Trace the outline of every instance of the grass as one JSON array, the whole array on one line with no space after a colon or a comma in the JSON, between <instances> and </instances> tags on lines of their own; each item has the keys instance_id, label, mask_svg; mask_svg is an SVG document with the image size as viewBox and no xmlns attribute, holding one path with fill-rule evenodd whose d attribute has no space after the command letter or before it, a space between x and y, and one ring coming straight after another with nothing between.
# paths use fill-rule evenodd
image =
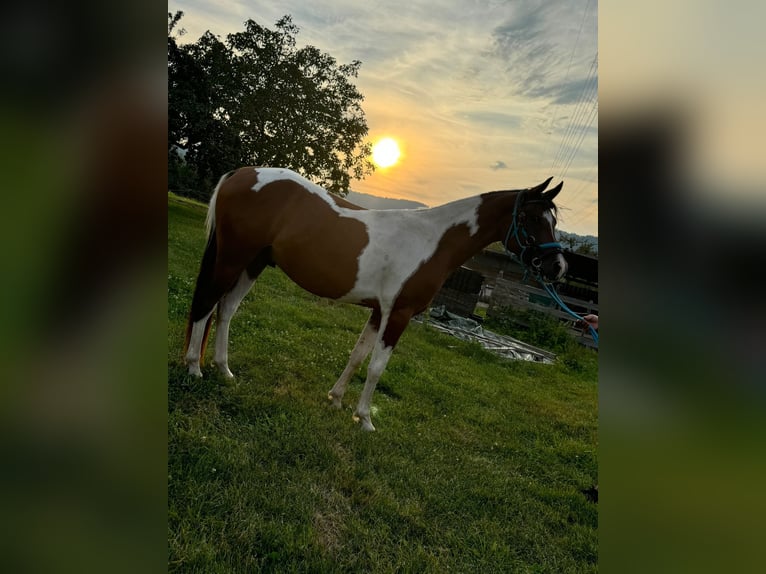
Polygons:
<instances>
[{"instance_id":1,"label":"grass","mask_svg":"<svg viewBox=\"0 0 766 574\"><path fill-rule=\"evenodd\" d=\"M583 348L574 369L570 363L543 365L502 360L475 346L414 323L406 330L373 396L373 421L379 431L367 434L350 420L364 380L364 366L352 381L341 412L331 409L325 395L342 370L368 314L366 310L313 297L290 282L279 270L266 269L242 305L231 326L230 366L238 378L229 383L206 365L203 379L189 378L180 361L186 317L204 243L204 206L168 195L169 432L169 570L175 572L593 572L597 570L597 507L580 492L597 482L597 366L595 354Z\"/></svg>"}]
</instances>

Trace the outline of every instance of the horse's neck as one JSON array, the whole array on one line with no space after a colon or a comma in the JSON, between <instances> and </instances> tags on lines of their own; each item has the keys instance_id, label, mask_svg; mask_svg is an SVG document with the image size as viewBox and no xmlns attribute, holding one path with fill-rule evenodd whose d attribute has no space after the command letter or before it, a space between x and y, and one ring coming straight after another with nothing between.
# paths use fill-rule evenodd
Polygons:
<instances>
[{"instance_id":1,"label":"horse's neck","mask_svg":"<svg viewBox=\"0 0 766 574\"><path fill-rule=\"evenodd\" d=\"M450 227L464 224L468 230L467 238L465 233L459 234L450 239L445 236L445 240L450 244L441 247L450 251L453 262L456 266L461 264L485 247L501 238L510 221L516 196L515 192L495 192L459 200L428 210L423 210L423 215L433 221L438 222L446 232Z\"/></svg>"},{"instance_id":2,"label":"horse's neck","mask_svg":"<svg viewBox=\"0 0 766 574\"><path fill-rule=\"evenodd\" d=\"M515 206L519 191L497 191L488 193L482 195L482 204L480 210L480 226L488 238L486 245L498 241L503 241L508 229L512 223Z\"/></svg>"},{"instance_id":3,"label":"horse's neck","mask_svg":"<svg viewBox=\"0 0 766 574\"><path fill-rule=\"evenodd\" d=\"M445 230L454 225L464 224L468 226L472 235L475 234L478 228L478 211L482 201L480 196L457 200L431 209L421 210L418 212L424 219L429 220L432 224Z\"/></svg>"}]
</instances>

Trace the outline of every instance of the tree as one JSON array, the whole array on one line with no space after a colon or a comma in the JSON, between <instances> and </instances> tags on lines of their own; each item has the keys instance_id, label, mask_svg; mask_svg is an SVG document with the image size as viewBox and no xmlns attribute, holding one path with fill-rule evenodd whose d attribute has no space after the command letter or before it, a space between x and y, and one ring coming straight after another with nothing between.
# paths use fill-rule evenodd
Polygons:
<instances>
[{"instance_id":1,"label":"tree","mask_svg":"<svg viewBox=\"0 0 766 574\"><path fill-rule=\"evenodd\" d=\"M560 242L566 247L570 250L574 250L574 249L578 242L577 238L572 235L562 233L564 232L559 231Z\"/></svg>"},{"instance_id":2,"label":"tree","mask_svg":"<svg viewBox=\"0 0 766 574\"><path fill-rule=\"evenodd\" d=\"M296 47L298 30L288 15L281 18L271 30L248 19L244 31L228 35L225 43L208 31L193 44L179 46L172 34L182 14L169 15L168 62L169 84L169 159L176 167L180 162L174 146L186 149L185 161L196 173L200 185L209 190L224 172L242 165L265 165L291 168L333 192L346 195L351 178L361 179L373 171L369 158L370 143L363 141L369 130L361 104L363 97L351 81L357 77L361 62L339 65L334 58L313 46Z\"/></svg>"},{"instance_id":3,"label":"tree","mask_svg":"<svg viewBox=\"0 0 766 574\"><path fill-rule=\"evenodd\" d=\"M560 243L571 252L592 256L598 254L597 239L592 236L580 236L580 235L559 230L558 233Z\"/></svg>"},{"instance_id":4,"label":"tree","mask_svg":"<svg viewBox=\"0 0 766 574\"><path fill-rule=\"evenodd\" d=\"M575 252L580 254L587 255L594 255L595 253L594 246L589 243L583 241L575 250Z\"/></svg>"}]
</instances>

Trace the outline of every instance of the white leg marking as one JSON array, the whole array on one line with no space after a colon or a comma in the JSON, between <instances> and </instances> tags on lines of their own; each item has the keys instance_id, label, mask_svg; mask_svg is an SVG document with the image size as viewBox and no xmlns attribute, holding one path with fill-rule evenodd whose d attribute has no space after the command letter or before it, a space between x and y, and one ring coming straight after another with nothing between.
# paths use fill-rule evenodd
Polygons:
<instances>
[{"instance_id":1,"label":"white leg marking","mask_svg":"<svg viewBox=\"0 0 766 574\"><path fill-rule=\"evenodd\" d=\"M370 407L371 399L377 383L385 368L390 358L393 351L393 347L386 347L381 336L376 344L368 369L367 378L358 404L353 417L355 421L361 423L363 429L367 431L374 431L375 429L370 419Z\"/></svg>"},{"instance_id":2,"label":"white leg marking","mask_svg":"<svg viewBox=\"0 0 766 574\"><path fill-rule=\"evenodd\" d=\"M212 309L206 316L192 324L192 330L185 360L189 370L189 374L194 376L201 377L200 363L201 347L207 321L213 311Z\"/></svg>"},{"instance_id":3,"label":"white leg marking","mask_svg":"<svg viewBox=\"0 0 766 574\"><path fill-rule=\"evenodd\" d=\"M372 324L372 318L370 318L362 332L352 352L348 363L343 372L333 387L328 394L328 398L332 401L332 405L339 410L342 406L342 399L345 393L351 378L362 363L370 353L377 339L378 332Z\"/></svg>"},{"instance_id":4,"label":"white leg marking","mask_svg":"<svg viewBox=\"0 0 766 574\"><path fill-rule=\"evenodd\" d=\"M219 313L217 319L215 351L214 362L223 376L227 378L233 378L234 376L228 366L228 348L229 328L231 319L235 313L243 299L249 291L255 280L248 276L247 271L243 271L233 289L224 295L221 299L219 305Z\"/></svg>"}]
</instances>

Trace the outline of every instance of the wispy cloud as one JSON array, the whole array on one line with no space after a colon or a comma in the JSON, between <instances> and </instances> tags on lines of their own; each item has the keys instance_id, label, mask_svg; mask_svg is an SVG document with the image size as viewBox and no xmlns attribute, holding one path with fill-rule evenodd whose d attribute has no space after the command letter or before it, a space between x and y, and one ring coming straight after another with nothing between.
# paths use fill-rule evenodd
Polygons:
<instances>
[{"instance_id":1,"label":"wispy cloud","mask_svg":"<svg viewBox=\"0 0 766 574\"><path fill-rule=\"evenodd\" d=\"M548 98L559 104L575 102L588 78L589 69L586 64L592 59L596 49L596 19L587 20L583 18L587 5L580 2L552 3L542 3L532 0L523 0L514 4L514 9L502 23L495 27L492 33L493 41L492 55L503 62L507 75L515 79L514 86L519 94L532 98Z\"/></svg>"},{"instance_id":2,"label":"wispy cloud","mask_svg":"<svg viewBox=\"0 0 766 574\"><path fill-rule=\"evenodd\" d=\"M486 125L496 127L507 130L511 130L520 128L522 124L523 118L517 114L512 114L490 111L474 111L470 112L459 112L460 116L472 123Z\"/></svg>"}]
</instances>

